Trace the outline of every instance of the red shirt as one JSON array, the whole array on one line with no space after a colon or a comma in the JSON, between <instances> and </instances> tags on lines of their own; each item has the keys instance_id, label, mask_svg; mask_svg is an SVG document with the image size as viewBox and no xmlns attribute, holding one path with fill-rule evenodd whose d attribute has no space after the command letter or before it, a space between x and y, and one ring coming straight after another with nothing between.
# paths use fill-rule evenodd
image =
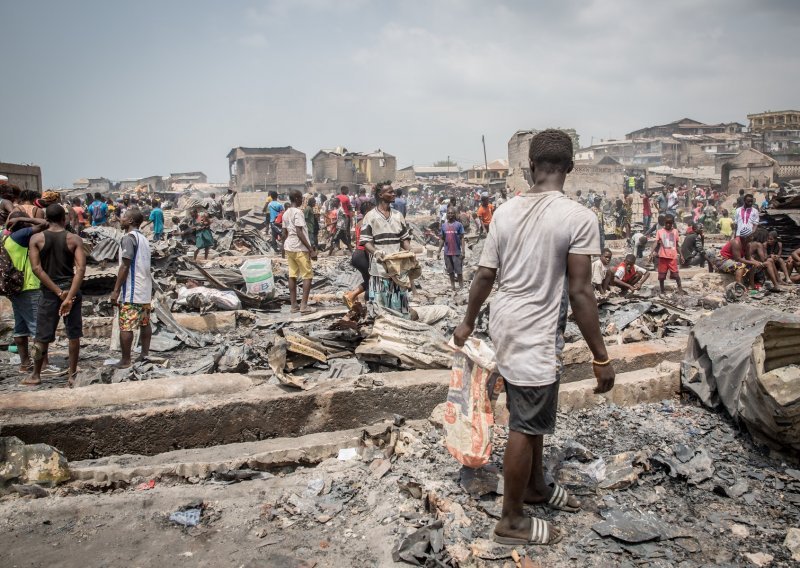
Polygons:
<instances>
[{"instance_id":1,"label":"red shirt","mask_svg":"<svg viewBox=\"0 0 800 568\"><path fill-rule=\"evenodd\" d=\"M356 227L355 230L355 235L356 249L359 250L365 250L364 246L360 244L361 226L360 222Z\"/></svg>"},{"instance_id":2,"label":"red shirt","mask_svg":"<svg viewBox=\"0 0 800 568\"><path fill-rule=\"evenodd\" d=\"M643 215L646 216L651 216L651 205L649 197L645 196L642 197L643 207Z\"/></svg>"},{"instance_id":3,"label":"red shirt","mask_svg":"<svg viewBox=\"0 0 800 568\"><path fill-rule=\"evenodd\" d=\"M336 197L339 201L347 216L350 217L352 216L353 212L351 208L351 203L348 195L341 194Z\"/></svg>"},{"instance_id":4,"label":"red shirt","mask_svg":"<svg viewBox=\"0 0 800 568\"><path fill-rule=\"evenodd\" d=\"M285 210L283 210L276 216L275 220L275 224L282 224L282 221Z\"/></svg>"}]
</instances>

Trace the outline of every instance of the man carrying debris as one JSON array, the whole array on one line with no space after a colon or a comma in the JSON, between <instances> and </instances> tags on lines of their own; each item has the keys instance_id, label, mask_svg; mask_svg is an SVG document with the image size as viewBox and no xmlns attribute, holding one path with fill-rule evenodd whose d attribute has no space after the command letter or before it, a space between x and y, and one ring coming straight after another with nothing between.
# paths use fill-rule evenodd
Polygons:
<instances>
[{"instance_id":1,"label":"man carrying debris","mask_svg":"<svg viewBox=\"0 0 800 568\"><path fill-rule=\"evenodd\" d=\"M390 207L395 198L395 191L390 183L380 182L375 187L377 206L366 214L362 222L360 241L370 256L370 282L368 296L369 300L399 316L408 319L410 315L409 297L408 290L389 277L383 262L386 256L401 251L409 251L411 247L411 230L400 212Z\"/></svg>"},{"instance_id":2,"label":"man carrying debris","mask_svg":"<svg viewBox=\"0 0 800 568\"><path fill-rule=\"evenodd\" d=\"M667 213L664 218L664 227L659 229L656 233L656 242L650 257L651 263L656 256L658 259L658 277L661 294L665 294L665 282L668 271L671 277L676 283L679 294L686 294L683 290L679 273L679 262L683 264L683 258L680 252L679 245L679 233L674 227L674 215Z\"/></svg>"},{"instance_id":3,"label":"man carrying debris","mask_svg":"<svg viewBox=\"0 0 800 568\"><path fill-rule=\"evenodd\" d=\"M148 356L152 332L150 321L153 280L151 270L151 254L148 239L139 231L144 219L140 210L131 207L123 215L120 221L121 229L127 232L120 242L118 276L109 300L119 307L120 344L122 356L116 368L126 368L131 366L131 355L135 329L140 329L141 354L139 359L143 360Z\"/></svg>"},{"instance_id":4,"label":"man carrying debris","mask_svg":"<svg viewBox=\"0 0 800 568\"><path fill-rule=\"evenodd\" d=\"M287 259L288 267L288 278L291 306L290 311L308 314L315 312L315 308L309 308L308 303L313 277L312 260L316 260L317 254L308 237L308 230L304 212L302 208L303 196L299 190L292 190L289 194L291 206L284 211L282 222L283 250ZM301 305L297 306L297 278L303 279L303 291Z\"/></svg>"},{"instance_id":5,"label":"man carrying debris","mask_svg":"<svg viewBox=\"0 0 800 568\"><path fill-rule=\"evenodd\" d=\"M441 232L442 241L439 248L439 256L441 257L443 247L445 251L445 268L450 280L453 291L456 291L456 279L460 288L463 288L463 243L464 227L457 219L456 209L452 206L448 209L446 222L442 225Z\"/></svg>"},{"instance_id":6,"label":"man carrying debris","mask_svg":"<svg viewBox=\"0 0 800 568\"><path fill-rule=\"evenodd\" d=\"M523 504L541 504L553 509L576 512L581 504L557 484L548 486L545 481L542 459L543 435L554 433L561 368L560 354L563 347L568 305L572 305L574 317L594 357L593 369L598 382L595 393L607 392L613 387L615 374L606 350L600 328L596 301L591 284L591 256L600 254L597 219L588 209L565 197L563 190L566 175L574 168L572 140L563 131L549 129L532 137L529 153L530 172L534 183L531 191L513 198L495 213L470 292L466 315L454 333L454 343L461 347L473 331L475 319L498 279L499 288L490 309L490 334L497 350L496 357L498 368L505 380L509 413L509 434L504 459L504 494L502 516L494 530L495 542L515 545L554 544L562 540L563 534L550 523L524 514Z\"/></svg>"},{"instance_id":7,"label":"man carrying debris","mask_svg":"<svg viewBox=\"0 0 800 568\"><path fill-rule=\"evenodd\" d=\"M623 262L618 265L614 273L614 277L613 284L620 288L623 296L629 292L634 292L640 290L645 281L649 278L650 273L645 269L636 265L636 257L632 254L627 254Z\"/></svg>"},{"instance_id":8,"label":"man carrying debris","mask_svg":"<svg viewBox=\"0 0 800 568\"><path fill-rule=\"evenodd\" d=\"M60 204L52 204L44 211L49 225L47 230L32 236L29 247L29 258L34 274L39 278L42 288L38 305L35 343L33 356L34 368L32 375L22 383L28 385L37 385L41 383L41 371L47 355L49 344L54 341L59 318L63 318L69 346L68 386L72 386L76 375L82 334L82 295L80 291L86 268L86 258L81 237L66 231L66 212Z\"/></svg>"}]
</instances>

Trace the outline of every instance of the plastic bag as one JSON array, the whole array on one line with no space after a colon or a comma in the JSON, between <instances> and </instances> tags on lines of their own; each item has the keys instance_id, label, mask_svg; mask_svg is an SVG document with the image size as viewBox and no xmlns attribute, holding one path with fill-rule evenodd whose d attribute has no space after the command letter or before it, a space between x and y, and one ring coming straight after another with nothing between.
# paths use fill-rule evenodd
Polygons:
<instances>
[{"instance_id":1,"label":"plastic bag","mask_svg":"<svg viewBox=\"0 0 800 568\"><path fill-rule=\"evenodd\" d=\"M494 352L486 343L476 338L469 338L462 348L456 348L453 359L450 383L444 414L445 444L448 450L455 459L465 466L472 468L478 468L488 463L492 452L492 428L494 421L492 402L503 389L503 380L497 371Z\"/></svg>"},{"instance_id":2,"label":"plastic bag","mask_svg":"<svg viewBox=\"0 0 800 568\"><path fill-rule=\"evenodd\" d=\"M202 311L206 308L211 308L215 307L221 310L238 310L242 308L241 302L234 291L226 290L219 290L200 286L190 288L182 287L178 290L177 305L190 307L198 309Z\"/></svg>"},{"instance_id":3,"label":"plastic bag","mask_svg":"<svg viewBox=\"0 0 800 568\"><path fill-rule=\"evenodd\" d=\"M267 258L265 259L255 259L249 260L242 264L240 271L245 281L247 294L274 296L275 290L274 278L271 260Z\"/></svg>"}]
</instances>

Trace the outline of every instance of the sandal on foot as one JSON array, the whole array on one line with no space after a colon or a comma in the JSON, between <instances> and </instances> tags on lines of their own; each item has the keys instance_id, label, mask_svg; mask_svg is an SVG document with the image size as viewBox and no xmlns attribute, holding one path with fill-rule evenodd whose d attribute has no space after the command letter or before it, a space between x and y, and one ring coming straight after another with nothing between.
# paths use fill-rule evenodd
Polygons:
<instances>
[{"instance_id":1,"label":"sandal on foot","mask_svg":"<svg viewBox=\"0 0 800 568\"><path fill-rule=\"evenodd\" d=\"M563 537L561 533L551 538L550 527L548 522L540 518L530 517L531 523L530 533L527 539L523 538L502 536L494 532L493 539L496 543L507 545L520 545L524 546L533 545L554 545L561 541Z\"/></svg>"},{"instance_id":2,"label":"sandal on foot","mask_svg":"<svg viewBox=\"0 0 800 568\"><path fill-rule=\"evenodd\" d=\"M317 312L317 309L312 307L308 307L304 309L299 310L302 315L314 314L313 313Z\"/></svg>"},{"instance_id":3,"label":"sandal on foot","mask_svg":"<svg viewBox=\"0 0 800 568\"><path fill-rule=\"evenodd\" d=\"M559 485L556 483L553 485L554 489L550 499L545 505L546 507L557 510L573 513L580 511L580 507L573 507L569 505L570 494Z\"/></svg>"}]
</instances>

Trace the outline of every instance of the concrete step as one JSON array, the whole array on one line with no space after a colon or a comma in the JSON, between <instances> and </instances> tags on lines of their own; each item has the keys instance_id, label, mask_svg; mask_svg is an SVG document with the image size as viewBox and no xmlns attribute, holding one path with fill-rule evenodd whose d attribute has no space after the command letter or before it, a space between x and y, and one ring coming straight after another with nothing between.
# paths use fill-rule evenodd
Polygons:
<instances>
[{"instance_id":1,"label":"concrete step","mask_svg":"<svg viewBox=\"0 0 800 568\"><path fill-rule=\"evenodd\" d=\"M138 478L154 479L169 478L185 479L193 477L207 478L214 473L224 473L245 468L261 471L265 471L289 465L298 466L312 466L337 455L340 449L357 447L365 430L371 435L378 435L393 423L387 421L363 428L318 433L294 438L282 438L213 446L205 448L182 449L150 456L134 455L121 455L70 462L69 467L73 480L95 483L128 482Z\"/></svg>"}]
</instances>

